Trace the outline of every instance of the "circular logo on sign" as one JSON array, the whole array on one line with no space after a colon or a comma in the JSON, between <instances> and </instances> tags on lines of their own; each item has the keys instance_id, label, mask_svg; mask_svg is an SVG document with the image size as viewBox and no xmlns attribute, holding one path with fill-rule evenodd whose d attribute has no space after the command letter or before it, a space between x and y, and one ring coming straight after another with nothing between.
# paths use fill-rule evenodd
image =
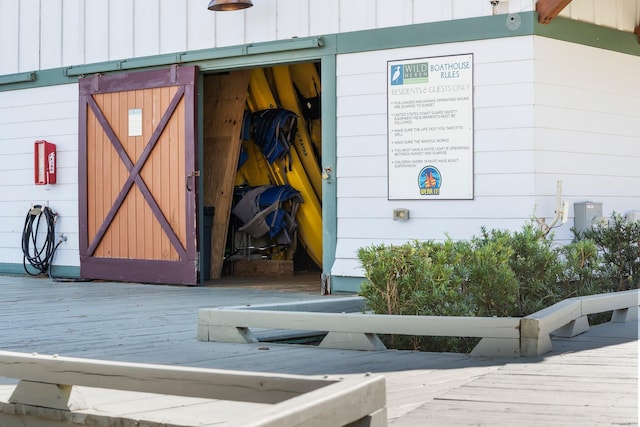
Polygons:
<instances>
[{"instance_id":1,"label":"circular logo on sign","mask_svg":"<svg viewBox=\"0 0 640 427\"><path fill-rule=\"evenodd\" d=\"M421 195L439 195L442 181L442 177L439 170L433 166L425 166L420 172L418 178L418 182L419 190Z\"/></svg>"}]
</instances>

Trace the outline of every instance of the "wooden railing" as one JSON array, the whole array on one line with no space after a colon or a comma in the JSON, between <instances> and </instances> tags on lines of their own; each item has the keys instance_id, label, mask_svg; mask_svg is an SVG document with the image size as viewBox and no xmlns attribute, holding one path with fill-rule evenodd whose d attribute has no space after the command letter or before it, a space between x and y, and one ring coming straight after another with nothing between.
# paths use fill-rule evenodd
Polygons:
<instances>
[{"instance_id":1,"label":"wooden railing","mask_svg":"<svg viewBox=\"0 0 640 427\"><path fill-rule=\"evenodd\" d=\"M471 353L480 356L513 356L519 354L520 338L519 332L520 318L412 316L367 314L361 312L337 313L302 311L280 311L277 306L272 306L270 310L265 310L263 305L260 310L253 307L249 310L241 307L201 309L198 314L198 339L202 341L213 341L246 343L259 342L250 328L269 328L311 331L317 331L326 335L319 344L320 347L329 348L367 350L382 350L386 348L379 338L377 334L392 334L477 337L482 338ZM331 306L332 300L324 301L325 308Z\"/></svg>"},{"instance_id":2,"label":"wooden railing","mask_svg":"<svg viewBox=\"0 0 640 427\"><path fill-rule=\"evenodd\" d=\"M587 315L614 310L612 322L637 320L639 290L634 290L576 298L571 298L525 318L411 316L366 314L361 312L339 313L300 311L281 311L275 306L268 310L251 307L251 311L241 307L200 309L198 316L198 339L202 341L214 341L248 343L259 341L249 328L270 328L317 331L325 336L320 343L320 347L363 350L384 350L384 346L377 334L395 334L429 336L475 337L482 338L470 354L476 356L538 356L551 350L551 334L577 334L588 329ZM330 307L331 299L324 303Z\"/></svg>"},{"instance_id":3,"label":"wooden railing","mask_svg":"<svg viewBox=\"0 0 640 427\"><path fill-rule=\"evenodd\" d=\"M84 419L87 425L113 425L105 420L109 415L83 411L89 408L76 386L95 387L99 388L250 403L258 403L267 405L253 405L245 411L238 411L224 424L237 426L342 425L360 422L366 425L386 426L386 383L383 376L362 375L343 378L314 377L219 370L133 363L39 355L0 351L0 377L20 379L8 402L0 402L0 425L49 425L42 418L48 418L56 425L78 425L73 420ZM204 419L200 413L197 425L201 425ZM144 425L155 425L150 421Z\"/></svg>"},{"instance_id":4,"label":"wooden railing","mask_svg":"<svg viewBox=\"0 0 640 427\"><path fill-rule=\"evenodd\" d=\"M551 336L572 337L588 330L589 326L587 315L613 311L611 322L622 322L637 321L640 294L640 290L628 290L630 291L617 292L570 298L555 304L522 319L520 328L521 340L521 356L539 356L552 350Z\"/></svg>"}]
</instances>

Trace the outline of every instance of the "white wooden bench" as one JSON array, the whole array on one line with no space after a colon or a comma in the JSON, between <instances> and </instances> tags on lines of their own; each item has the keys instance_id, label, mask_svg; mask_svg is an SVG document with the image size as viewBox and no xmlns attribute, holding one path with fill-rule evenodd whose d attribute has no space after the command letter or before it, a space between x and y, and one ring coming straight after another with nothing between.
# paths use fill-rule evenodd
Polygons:
<instances>
[{"instance_id":1,"label":"white wooden bench","mask_svg":"<svg viewBox=\"0 0 640 427\"><path fill-rule=\"evenodd\" d=\"M97 425L103 426L138 425L138 421L91 411L79 390L84 387L192 397L247 404L244 410L237 410L221 419L218 413L210 422L200 416L197 423L184 425L249 426L291 426L295 425L324 426L357 425L368 426L387 426L385 377L366 374L341 378L231 371L121 362L39 355L0 351L0 376L20 380L7 402L0 402L0 425L60 426ZM144 426L166 425L142 420Z\"/></svg>"},{"instance_id":2,"label":"white wooden bench","mask_svg":"<svg viewBox=\"0 0 640 427\"><path fill-rule=\"evenodd\" d=\"M276 307L267 310L253 307L249 310L243 307L200 309L198 313L198 339L202 341L253 343L259 341L250 328L273 328L316 331L325 335L319 347L361 350L385 350L377 334L397 334L427 336L475 337L482 338L470 354L474 356L508 357L521 356L537 356L552 350L550 334L577 334L588 329L587 315L614 310L613 321L629 321L637 318L639 290L633 290L576 298L571 298L525 318L412 316L368 314L360 312L338 313L280 310Z\"/></svg>"},{"instance_id":3,"label":"white wooden bench","mask_svg":"<svg viewBox=\"0 0 640 427\"><path fill-rule=\"evenodd\" d=\"M387 349L376 334L391 334L443 336L478 337L482 338L473 350L471 355L484 356L514 356L519 354L520 342L519 328L520 318L465 317L412 316L367 314L361 313L339 313L263 310L246 310L238 308L213 308L198 310L198 339L202 341L213 341L247 343L258 342L250 328L270 328L312 330L327 333L318 346L326 348L363 350L382 350Z\"/></svg>"},{"instance_id":4,"label":"white wooden bench","mask_svg":"<svg viewBox=\"0 0 640 427\"><path fill-rule=\"evenodd\" d=\"M539 356L552 350L551 336L572 337L590 329L587 315L613 311L611 322L629 322L638 320L638 311L640 290L633 290L570 298L535 313L522 319L521 324L521 355L526 356Z\"/></svg>"},{"instance_id":5,"label":"white wooden bench","mask_svg":"<svg viewBox=\"0 0 640 427\"><path fill-rule=\"evenodd\" d=\"M343 313L356 312L364 312L366 309L366 299L359 296L349 296L341 297L332 296L319 299L303 301L283 302L246 305L224 307L231 310L272 311L321 312ZM317 337L317 331L311 330L298 330L290 328L275 328L269 327L263 328L259 328L252 329L252 333L258 341L273 342L286 341Z\"/></svg>"}]
</instances>

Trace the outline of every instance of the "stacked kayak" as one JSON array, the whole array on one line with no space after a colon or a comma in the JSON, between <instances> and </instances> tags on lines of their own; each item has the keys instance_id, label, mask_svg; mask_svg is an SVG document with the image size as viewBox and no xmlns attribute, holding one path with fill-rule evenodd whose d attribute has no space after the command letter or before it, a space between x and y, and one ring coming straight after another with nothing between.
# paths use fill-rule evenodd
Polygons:
<instances>
[{"instance_id":1,"label":"stacked kayak","mask_svg":"<svg viewBox=\"0 0 640 427\"><path fill-rule=\"evenodd\" d=\"M242 139L242 150L236 179L237 193L256 192L255 187L268 188L272 191L292 195L290 199L295 202L282 209L282 201L277 202L280 209L270 204L268 209L295 217L295 224L288 223L281 228L287 230L288 239L293 234L316 265L322 268L322 210L321 206L322 184L318 149L321 145L319 118L313 118L306 112L313 107L307 105L306 99L319 98L319 78L313 63L288 66L276 66L269 69L255 69L251 72L247 98L247 110L243 124ZM244 215L240 231L251 230L252 217ZM277 252L278 256L293 257L294 250ZM274 240L274 246L282 245L282 239L276 239L275 235L268 237ZM265 207L254 208L256 215L264 215ZM255 237L265 237L265 227L259 227L261 235L251 234Z\"/></svg>"}]
</instances>

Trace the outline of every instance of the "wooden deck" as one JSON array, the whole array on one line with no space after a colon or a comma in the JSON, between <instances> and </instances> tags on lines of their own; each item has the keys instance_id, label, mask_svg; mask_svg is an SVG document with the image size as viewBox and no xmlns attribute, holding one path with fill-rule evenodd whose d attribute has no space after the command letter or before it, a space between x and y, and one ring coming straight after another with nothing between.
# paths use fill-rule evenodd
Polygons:
<instances>
[{"instance_id":1,"label":"wooden deck","mask_svg":"<svg viewBox=\"0 0 640 427\"><path fill-rule=\"evenodd\" d=\"M319 281L316 289L305 276L283 287L272 281L212 282L210 286L196 288L103 282L63 283L24 277L0 276L0 346L1 350L133 362L310 375L347 375L368 372L385 374L387 382L387 410L389 424L395 426L561 425L572 426L638 425L638 323L605 324L571 339L554 339L552 353L536 358L474 358L460 354L391 351L371 352L323 349L309 346L270 343L234 344L203 342L196 340L198 308L298 301L333 297L319 295ZM205 424L207 410L202 402L164 399L160 396L139 396L134 400L130 393L116 392L109 393L92 390L87 395L96 411L169 424L191 419L194 425ZM16 381L0 378L0 399L7 396Z\"/></svg>"}]
</instances>

